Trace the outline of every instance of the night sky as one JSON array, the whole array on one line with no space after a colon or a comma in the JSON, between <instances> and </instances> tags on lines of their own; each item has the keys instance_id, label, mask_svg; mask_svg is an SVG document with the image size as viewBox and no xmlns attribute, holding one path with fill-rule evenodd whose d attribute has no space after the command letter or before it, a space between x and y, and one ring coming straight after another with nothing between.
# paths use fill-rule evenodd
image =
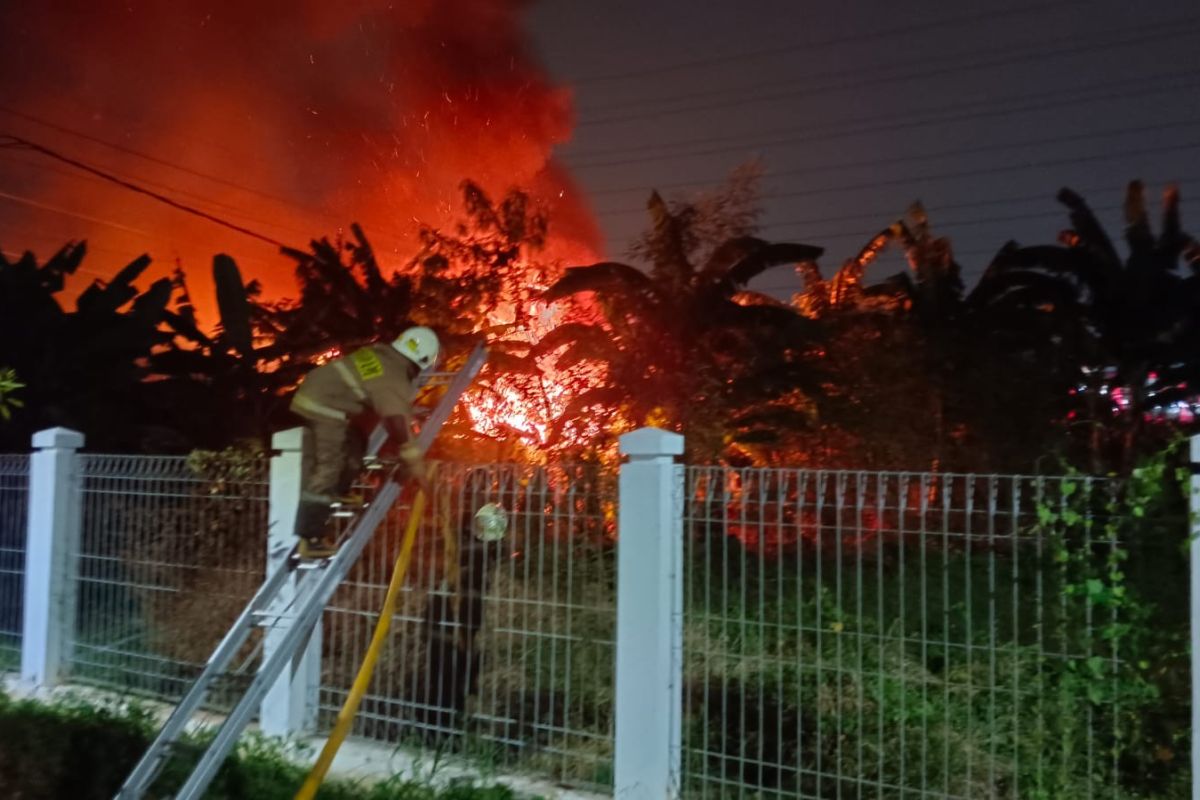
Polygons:
<instances>
[{"instance_id":1,"label":"night sky","mask_svg":"<svg viewBox=\"0 0 1200 800\"><path fill-rule=\"evenodd\" d=\"M739 163L758 156L764 168L764 236L824 246L826 275L917 198L927 205L936 231L951 235L968 277L979 274L992 254L1010 237L1028 244L1050 242L1067 220L1053 196L1064 184L1081 191L1115 233L1120 230L1120 206L1126 181L1140 177L1155 200L1167 180L1182 185L1185 226L1197 230L1198 207L1189 201L1200 189L1200 4L1187 0L1160 2L1043 2L801 3L782 0L716 3L615 1L602 4L561 2L539 4L530 23L540 52L555 78L575 87L578 121L574 140L560 150L594 205L612 253L619 254L645 219L643 203L650 187L685 193L718 181ZM755 284L777 292L797 286L789 268L780 268ZM874 268L879 279L900 265L895 259Z\"/></svg>"},{"instance_id":2,"label":"night sky","mask_svg":"<svg viewBox=\"0 0 1200 800\"><path fill-rule=\"evenodd\" d=\"M1009 237L1026 244L1051 242L1067 220L1053 196L1065 184L1081 192L1117 231L1124 185L1140 177L1155 198L1169 180L1182 185L1185 227L1198 228L1191 200L1200 183L1200 8L1194 0L1073 2L905 3L694 2L690 0L527 3L523 0L359 0L353 3L209 0L106 3L57 0L43 4L0 3L0 133L25 136L266 235L258 240L213 225L34 153L0 147L0 248L10 255L31 248L44 258L68 238L88 237L93 251L81 280L104 275L145 250L157 260L147 280L181 265L197 280L200 305L210 293L202 278L213 253L229 252L275 296L292 292L291 267L272 240L295 246L361 221L387 265L401 266L414 253L418 222L445 225L459 212L459 181L475 177L496 195L516 181L550 204L561 260L625 256L629 240L646 224L645 201L652 187L677 197L719 184L735 166L757 158L764 170L763 237L822 245L827 276L918 198L928 206L935 232L951 235L970 281ZM759 278L756 287L784 296L798 284L786 266ZM878 279L902 267L894 252L871 270Z\"/></svg>"}]
</instances>

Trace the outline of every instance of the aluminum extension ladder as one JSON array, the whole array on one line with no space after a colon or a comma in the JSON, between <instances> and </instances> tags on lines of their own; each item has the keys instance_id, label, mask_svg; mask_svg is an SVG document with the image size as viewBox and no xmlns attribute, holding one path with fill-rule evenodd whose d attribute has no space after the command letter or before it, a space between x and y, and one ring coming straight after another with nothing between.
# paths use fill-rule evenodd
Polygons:
<instances>
[{"instance_id":1,"label":"aluminum extension ladder","mask_svg":"<svg viewBox=\"0 0 1200 800\"><path fill-rule=\"evenodd\" d=\"M166 721L162 729L116 795L116 800L142 800L167 762L189 722L202 705L217 678L223 674L256 627L272 628L282 619L292 619L292 623L274 651L264 659L254 677L175 796L175 800L199 800L249 722L267 692L288 664L303 651L330 598L349 572L399 496L401 490L393 469L371 503L350 524L350 531L333 557L317 561L301 561L295 548L286 560L286 567L276 570L261 586L208 659L202 671ZM448 390L420 427L414 444L425 454L460 398L482 368L488 353L481 343L472 352L463 368L457 372L418 378L422 389L443 376L449 380ZM290 576L299 575L292 602L278 611L271 608ZM374 430L367 445L367 456L375 456L388 438L382 424Z\"/></svg>"}]
</instances>

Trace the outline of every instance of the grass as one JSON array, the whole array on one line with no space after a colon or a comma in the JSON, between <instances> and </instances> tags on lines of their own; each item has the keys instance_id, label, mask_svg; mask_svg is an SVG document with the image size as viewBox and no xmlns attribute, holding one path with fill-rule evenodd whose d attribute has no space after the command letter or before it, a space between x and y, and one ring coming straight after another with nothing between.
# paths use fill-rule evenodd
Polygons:
<instances>
[{"instance_id":1,"label":"grass","mask_svg":"<svg viewBox=\"0 0 1200 800\"><path fill-rule=\"evenodd\" d=\"M46 703L0 696L0 796L36 800L107 800L113 796L148 744L154 725L150 713L135 706L107 707L75 700ZM256 737L245 740L219 773L205 797L214 800L291 800L307 771L289 760L278 746ZM508 787L463 781L439 787L397 776L374 784L336 780L327 781L317 796L322 800L517 800L518 795ZM199 752L193 739L164 771L149 798L168 797L186 778L190 761Z\"/></svg>"},{"instance_id":2,"label":"grass","mask_svg":"<svg viewBox=\"0 0 1200 800\"><path fill-rule=\"evenodd\" d=\"M1036 550L1014 554L913 549L831 559L766 559L717 543L715 551L691 550L685 589L685 787L698 795L720 799L759 791L763 797L903 796L914 794L970 798L1185 798L1187 742L1167 737L1149 760L1142 741L1123 740L1117 730L1137 728L1147 719L1179 717L1172 700L1124 696L1128 653L1118 662L1099 631L1102 621L1062 590L1060 575Z\"/></svg>"}]
</instances>

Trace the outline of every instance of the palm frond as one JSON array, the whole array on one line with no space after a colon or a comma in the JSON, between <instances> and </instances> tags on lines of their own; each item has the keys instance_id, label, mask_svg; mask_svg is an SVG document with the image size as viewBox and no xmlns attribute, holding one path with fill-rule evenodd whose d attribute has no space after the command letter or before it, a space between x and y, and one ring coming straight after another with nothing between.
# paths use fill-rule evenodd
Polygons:
<instances>
[{"instance_id":1,"label":"palm frond","mask_svg":"<svg viewBox=\"0 0 1200 800\"><path fill-rule=\"evenodd\" d=\"M543 299L550 302L583 292L632 294L653 292L653 281L648 275L635 267L617 262L600 262L589 266L570 267L566 271L565 275L543 293Z\"/></svg>"},{"instance_id":2,"label":"palm frond","mask_svg":"<svg viewBox=\"0 0 1200 800\"><path fill-rule=\"evenodd\" d=\"M1065 186L1058 192L1057 199L1069 209L1072 224L1081 241L1081 246L1092 252L1102 259L1110 270L1120 269L1121 261L1111 240L1082 197Z\"/></svg>"}]
</instances>

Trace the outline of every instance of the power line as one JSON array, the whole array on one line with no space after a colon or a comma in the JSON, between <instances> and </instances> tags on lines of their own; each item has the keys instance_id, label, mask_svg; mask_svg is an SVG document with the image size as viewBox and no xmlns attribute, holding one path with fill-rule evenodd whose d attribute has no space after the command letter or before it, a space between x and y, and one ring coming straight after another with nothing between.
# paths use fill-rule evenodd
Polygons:
<instances>
[{"instance_id":1,"label":"power line","mask_svg":"<svg viewBox=\"0 0 1200 800\"><path fill-rule=\"evenodd\" d=\"M131 233L146 236L147 232L126 226L120 223L69 210L54 206L29 198L0 191L0 198L13 202L94 223Z\"/></svg>"},{"instance_id":2,"label":"power line","mask_svg":"<svg viewBox=\"0 0 1200 800\"><path fill-rule=\"evenodd\" d=\"M308 238L306 233L265 219L260 219L238 207L194 192L145 178L141 178L137 181L146 187L152 187L164 192L169 192L180 197L185 197L212 207L224 209L227 214L239 218L242 223L275 229ZM98 185L106 185L108 181L81 174L77 171L64 168L56 164L36 160L36 155L30 154L33 158L16 158L15 163L37 170L52 172L76 180ZM6 153L13 156L25 155L27 151L0 147L0 154Z\"/></svg>"},{"instance_id":3,"label":"power line","mask_svg":"<svg viewBox=\"0 0 1200 800\"><path fill-rule=\"evenodd\" d=\"M1013 215L968 219L936 219L935 225L940 228L961 227L974 227L1011 222L1046 219L1062 219L1067 216L1067 212L1052 212L1040 211ZM847 238L853 237L867 239L876 236L886 225L882 224L872 230L839 231L817 235L806 235L802 238L813 240ZM1093 212L1108 212L1122 209L1119 203L1092 207ZM763 225L764 229L783 227L782 223L778 225Z\"/></svg>"},{"instance_id":4,"label":"power line","mask_svg":"<svg viewBox=\"0 0 1200 800\"><path fill-rule=\"evenodd\" d=\"M60 245L67 241L87 241L89 253L105 253L128 262L139 252L158 251L160 258L163 251L177 252L182 245L210 252L210 245L191 239L174 236L157 235L127 227L110 220L94 218L32 201L27 204L32 207L82 219L129 233L132 237L145 243L145 248L138 246L124 252L95 245L90 238L69 234L51 233L42 227L39 237L46 242L56 242ZM20 227L1 232L0 240L7 239L11 241L30 238L30 225L23 220ZM241 254L236 258L240 265L253 267L264 272L278 270L279 264L272 266L261 260ZM11 199L11 195L0 193L0 198ZM21 198L23 202L29 198Z\"/></svg>"},{"instance_id":5,"label":"power line","mask_svg":"<svg viewBox=\"0 0 1200 800\"><path fill-rule=\"evenodd\" d=\"M1054 167L1071 164L1090 163L1134 156L1156 155L1200 149L1200 141L1176 146L1144 148L1069 158L1031 161L1020 164L929 174L855 184L846 184L801 190L768 192L761 194L760 200L817 195L908 184L916 184L939 180L945 180L995 174L1002 174L1024 170ZM645 213L645 209L624 209L610 212L597 212L599 217L626 216L636 213Z\"/></svg>"},{"instance_id":6,"label":"power line","mask_svg":"<svg viewBox=\"0 0 1200 800\"><path fill-rule=\"evenodd\" d=\"M1046 193L1039 193L984 200L973 200L958 202L941 206L927 206L926 211L932 216L948 211L953 211L964 208L973 208L1052 200L1052 196ZM900 216L895 206L879 211L848 215L763 224L762 228L794 227L860 220L864 221L896 218ZM1147 183L1153 185L1173 182L1177 183L1200 182L1200 176L1181 176L1171 180L1148 180ZM1112 185L1084 187L1077 190L1083 195L1112 190ZM945 222L939 219L939 223Z\"/></svg>"},{"instance_id":7,"label":"power line","mask_svg":"<svg viewBox=\"0 0 1200 800\"><path fill-rule=\"evenodd\" d=\"M199 209L179 202L169 197L62 154L24 138L15 136L5 136L12 144L0 144L0 148L17 146L38 152L101 178L136 193L144 195L177 209L243 234L250 237L282 248L287 247L283 242Z\"/></svg>"},{"instance_id":8,"label":"power line","mask_svg":"<svg viewBox=\"0 0 1200 800\"><path fill-rule=\"evenodd\" d=\"M859 43L881 38L889 38L911 34L917 34L945 27L1028 13L1032 11L1049 10L1085 5L1079 1L1035 4L983 13L953 17L905 26L890 26L880 30L829 38L816 41L690 60L625 72L585 76L571 82L578 86L604 82L644 78L648 75L660 75L685 70L770 56L799 52L810 52L838 45Z\"/></svg>"},{"instance_id":9,"label":"power line","mask_svg":"<svg viewBox=\"0 0 1200 800\"><path fill-rule=\"evenodd\" d=\"M740 136L711 137L622 150L616 149L600 152L609 153L663 150L674 147L733 142L732 146L682 152L669 152L650 156L602 161L572 161L572 168L579 171L607 167L666 161L745 150L750 147L765 147L822 141L837 138L918 128L937 124L993 118L1030 111L1065 108L1105 100L1116 100L1195 88L1195 82L1178 85L1164 85L1159 82L1165 79L1194 77L1200 74L1200 70L1192 69L1098 84L1097 88L1130 83L1155 82L1151 87L1138 87L1137 92L1107 91L1085 96L1079 94L1093 87L1075 88L994 100L952 104L938 108L921 110L938 116L920 117L909 120L850 127L857 123L869 122L878 119L878 115L854 117L837 123L784 128L768 133L789 135L763 139ZM1036 97L1041 102L1025 103L1003 109L994 107L997 102L1005 103ZM823 135L797 137L789 134L811 133L825 131ZM963 113L963 108L980 107L982 111Z\"/></svg>"},{"instance_id":10,"label":"power line","mask_svg":"<svg viewBox=\"0 0 1200 800\"><path fill-rule=\"evenodd\" d=\"M1122 41L1080 45L1072 48L1062 48L1048 52L1041 50L1029 52L1015 58L1011 56L980 60L972 64L965 64L911 72L903 75L890 75L817 87L810 87L738 98L732 100L672 109L660 109L646 113L581 120L577 127L583 128L671 116L699 111L719 110L770 100L792 99L902 81L927 78L1013 64L1026 64L1032 61L1052 60L1102 50L1106 52L1113 48L1192 35L1193 25L1198 19L1190 19L1173 21L1167 31L1128 38Z\"/></svg>"},{"instance_id":11,"label":"power line","mask_svg":"<svg viewBox=\"0 0 1200 800\"><path fill-rule=\"evenodd\" d=\"M901 185L912 182L918 182L993 174L1003 174L1016 171L1060 166L1070 164L1090 163L1118 158L1146 155L1156 155L1200 149L1200 141L1188 144L1165 147L1144 148L1079 157L1026 162L1022 164L945 173L941 173L853 185L846 185L821 189L769 193L762 195L764 199L788 197L809 196L831 191L846 191L879 187Z\"/></svg>"},{"instance_id":12,"label":"power line","mask_svg":"<svg viewBox=\"0 0 1200 800\"><path fill-rule=\"evenodd\" d=\"M81 214L45 204L40 204L28 198L18 198L9 194L10 199L55 212L122 229L139 236L148 243L173 250L181 244L203 249L208 246L193 240L175 237L167 238L124 226L117 222ZM76 173L56 168L52 165L21 161L23 165L39 169L47 169L77 179L101 183L110 182L106 179L100 180ZM242 264L255 265L261 268L269 268L263 261L242 256L238 259ZM269 222L260 222L266 225L291 232L301 236L307 235L297 230ZM182 190L168 189L179 194L192 196L216 205L226 205L216 201L212 201ZM260 235L255 237L279 246L272 238ZM224 219L222 224L227 223L226 227L237 224ZM226 206L236 213L245 214L234 207ZM149 181L145 182L151 185L162 185ZM0 152L4 152L4 146L0 144ZM117 180L128 181L122 177ZM17 152L11 149L7 152Z\"/></svg>"},{"instance_id":13,"label":"power line","mask_svg":"<svg viewBox=\"0 0 1200 800\"><path fill-rule=\"evenodd\" d=\"M0 147L0 155L9 155L13 158L11 163L40 172L47 172L67 177L77 182L100 186L109 186L109 182L58 164L41 160L38 154L23 150ZM163 192L169 192L179 197L187 198L224 210L240 222L300 234L300 232L270 221L257 219L241 209L187 190L168 185L146 178L139 178L138 182L145 186L155 188Z\"/></svg>"},{"instance_id":14,"label":"power line","mask_svg":"<svg viewBox=\"0 0 1200 800\"><path fill-rule=\"evenodd\" d=\"M208 173L204 172L94 136L0 104L0 112L46 128L106 147L124 154L129 155L197 177L291 207L293 202L272 194Z\"/></svg>"},{"instance_id":15,"label":"power line","mask_svg":"<svg viewBox=\"0 0 1200 800\"><path fill-rule=\"evenodd\" d=\"M886 63L857 64L853 69L806 70L798 77L807 85L823 85L830 80L852 78L857 80L872 75L889 75L898 69L927 69L937 65L958 66L987 57L987 52L970 51L965 53L923 54L917 59L910 58ZM685 93L678 92L652 97L645 97L616 104L599 104L597 110L611 112L631 111L648 106L656 108L694 100L711 99L727 95L738 97L771 89L796 88L797 78L767 81L755 81L748 85L723 88L707 88ZM1171 30L1171 26L1160 22L1131 28L1127 27L1098 31L1090 38L1089 47L1110 46L1103 38L1127 36L1136 32ZM1047 49L1062 45L1058 38L1029 44L1019 50L1009 49L989 51L1009 58L1044 53Z\"/></svg>"},{"instance_id":16,"label":"power line","mask_svg":"<svg viewBox=\"0 0 1200 800\"><path fill-rule=\"evenodd\" d=\"M986 225L1006 222L1047 219L1062 219L1065 224L1069 224L1066 210L1055 212L1035 212L998 217L991 217L979 219L957 220L938 219L934 220L935 227L942 228ZM883 224L874 230L846 231L821 235L800 237L813 241L854 238L867 240L879 233ZM978 255L994 255L1001 249L1001 245L993 248L964 251L954 250L956 258ZM1090 207L1094 213L1109 213L1123 210L1123 204L1114 203ZM792 285L768 284L766 288L783 288ZM783 226L779 225L764 225L763 229L768 229Z\"/></svg>"},{"instance_id":17,"label":"power line","mask_svg":"<svg viewBox=\"0 0 1200 800\"><path fill-rule=\"evenodd\" d=\"M1200 123L1200 117L1168 123L1132 126L1104 131L1092 132L1012 143L996 143L929 154L890 157L780 170L771 170L764 173L764 177L781 177L905 163L931 161L955 156L1006 151L1034 146L1087 141L1125 135L1192 127ZM712 181L688 181L669 184L658 184L653 188L661 190L688 188L709 185ZM644 190L645 186L628 186L620 188L596 190L592 192L592 196L605 196Z\"/></svg>"},{"instance_id":18,"label":"power line","mask_svg":"<svg viewBox=\"0 0 1200 800\"><path fill-rule=\"evenodd\" d=\"M345 227L328 217L315 214L312 210L303 208L284 198L214 175L190 168L160 157L107 141L57 123L0 105L0 111L53 130L113 149L124 154L129 155L197 177L215 182L272 201L302 217L314 217L339 230ZM180 195L190 197L211 206L222 208L259 227L271 227L307 239L312 238L310 233L266 220L256 218L238 207L190 192L142 178L141 183ZM389 237L372 236L375 243L395 246L397 242Z\"/></svg>"}]
</instances>

